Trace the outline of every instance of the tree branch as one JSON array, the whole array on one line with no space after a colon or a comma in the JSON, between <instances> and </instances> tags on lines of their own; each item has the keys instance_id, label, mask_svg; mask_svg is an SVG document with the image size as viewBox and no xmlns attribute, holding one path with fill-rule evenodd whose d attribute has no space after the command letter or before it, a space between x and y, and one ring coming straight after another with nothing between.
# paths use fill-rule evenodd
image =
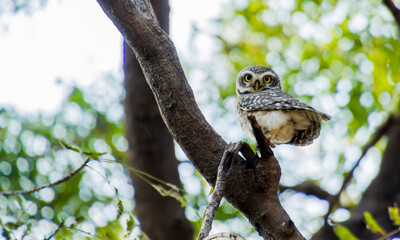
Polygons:
<instances>
[{"instance_id":1,"label":"tree branch","mask_svg":"<svg viewBox=\"0 0 400 240\"><path fill-rule=\"evenodd\" d=\"M394 4L392 0L383 0L384 5L389 9L393 16L398 26L398 27L400 31L400 9Z\"/></svg>"},{"instance_id":2,"label":"tree branch","mask_svg":"<svg viewBox=\"0 0 400 240\"><path fill-rule=\"evenodd\" d=\"M388 135L389 140L385 151L383 155L380 169L378 174L365 191L360 202L352 212L352 218L342 224L350 229L355 234L361 236L370 234L370 231L363 231L366 229L364 221L364 212L369 211L380 216L377 220L382 224L384 220L386 226L393 226L387 215L387 206L400 199L400 195L392 196L398 194L400 183L398 175L392 173L393 169L399 169L398 153L400 138L398 137L400 132L400 116L396 116L390 115L387 121L379 127L369 142L364 146L362 154L350 173L346 177L342 186L341 191L329 200L330 205L328 212L325 217L326 220L332 211L335 204L338 202L340 194L345 188L345 182L349 182L352 178L355 169L366 154L369 148L375 145L384 135ZM314 235L312 239L327 239L337 235L335 235L331 226L330 227L325 220L325 223L318 232ZM360 239L368 239L362 237ZM346 181L347 177L350 179Z\"/></svg>"},{"instance_id":3,"label":"tree branch","mask_svg":"<svg viewBox=\"0 0 400 240\"><path fill-rule=\"evenodd\" d=\"M129 46L133 49L136 56L141 66L147 82L152 90L158 105L160 112L167 127L171 134L200 172L211 185L215 184L218 166L227 143L212 128L205 119L197 105L192 91L186 79L174 46L168 35L159 27L158 22L154 16L152 8L149 2L144 0L138 0L134 1L126 0L97 0L105 12L121 32Z\"/></svg>"},{"instance_id":4,"label":"tree branch","mask_svg":"<svg viewBox=\"0 0 400 240\"><path fill-rule=\"evenodd\" d=\"M22 190L7 192L0 192L0 195L7 196L25 194L30 194L41 190L48 187L52 187L60 184L67 181L83 169L88 163L91 159L89 158L87 158L83 164L78 168L71 172L63 178L57 181L40 186L29 190Z\"/></svg>"},{"instance_id":5,"label":"tree branch","mask_svg":"<svg viewBox=\"0 0 400 240\"><path fill-rule=\"evenodd\" d=\"M216 181L215 188L212 194L211 200L208 206L207 205L205 216L203 220L201 228L199 233L198 240L203 240L208 236L210 231L212 227L212 222L215 216L215 214L219 206L222 199L227 181L228 176L231 172L232 158L237 154L240 148L238 143L234 148L234 144L229 144L226 149L221 160L218 170L217 180Z\"/></svg>"},{"instance_id":6,"label":"tree branch","mask_svg":"<svg viewBox=\"0 0 400 240\"><path fill-rule=\"evenodd\" d=\"M56 230L48 237L47 237L43 240L49 240L54 237L55 237L55 236L60 230L64 225L64 221L65 220L61 221L59 225L58 225Z\"/></svg>"},{"instance_id":7,"label":"tree branch","mask_svg":"<svg viewBox=\"0 0 400 240\"><path fill-rule=\"evenodd\" d=\"M191 89L187 81L177 55L174 45L167 35L159 26L149 2L145 0L97 0L105 12L124 36L125 40L133 50L140 64L146 79L155 96L160 112L172 136L184 151L189 159L211 186L215 186L219 164L227 144L214 130L205 119L198 107ZM258 158L244 159L237 155L233 161L238 166L230 173L224 196L229 202L246 216L264 239L304 239L280 204L278 197L278 188L281 171L278 163L272 154L264 158L260 158L258 162L252 160ZM242 152L250 153L248 145L244 143Z\"/></svg>"},{"instance_id":8,"label":"tree branch","mask_svg":"<svg viewBox=\"0 0 400 240\"><path fill-rule=\"evenodd\" d=\"M352 169L347 174L338 193L330 198L328 199L329 203L329 208L327 213L325 216L325 223L336 204L339 200L341 194L348 185L353 178L355 170L359 165L361 161L367 153L369 149L377 143L391 128L398 120L392 115L390 115L386 122L377 129L377 130L373 136L370 140L363 148L362 154L354 165Z\"/></svg>"},{"instance_id":9,"label":"tree branch","mask_svg":"<svg viewBox=\"0 0 400 240\"><path fill-rule=\"evenodd\" d=\"M162 118L152 91L147 83L134 53L128 45L124 42L124 49L125 97L124 101L125 113L125 134L129 144L128 153L126 159L126 163L133 168L138 169L157 178L181 188L182 184L179 177L178 168L179 161L176 158L174 141L165 124ZM176 240L193 239L193 226L185 216L185 210L176 199L169 197L165 197L157 191L147 182L140 178L143 177L132 172L130 175L135 189L135 214L141 224L141 230L146 233L150 239L167 240L172 239ZM169 7L168 0L150 0L161 27L167 34L169 31Z\"/></svg>"},{"instance_id":10,"label":"tree branch","mask_svg":"<svg viewBox=\"0 0 400 240\"><path fill-rule=\"evenodd\" d=\"M311 181L305 181L297 185L291 187L287 186L280 186L280 192L282 192L286 190L291 189L297 192L301 192L307 195L313 195L321 199L323 199L327 200L333 197L334 196L321 188L317 185Z\"/></svg>"}]
</instances>

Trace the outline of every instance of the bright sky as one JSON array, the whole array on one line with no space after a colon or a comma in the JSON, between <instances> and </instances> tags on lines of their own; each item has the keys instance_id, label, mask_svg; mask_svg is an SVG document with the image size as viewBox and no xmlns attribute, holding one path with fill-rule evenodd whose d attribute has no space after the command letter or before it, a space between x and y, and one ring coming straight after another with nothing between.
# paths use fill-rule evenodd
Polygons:
<instances>
[{"instance_id":1,"label":"bright sky","mask_svg":"<svg viewBox=\"0 0 400 240\"><path fill-rule=\"evenodd\" d=\"M11 106L26 112L33 112L40 111L53 112L57 110L68 92L68 88L58 83L58 79L68 84L75 83L86 86L100 78L102 73L121 71L122 61L122 37L116 28L104 13L95 0L69 0L67 1L48 1L48 5L42 10L37 11L31 16L21 13L14 15L10 14L0 17L0 106ZM179 52L186 52L190 30L190 25L194 22L203 22L209 19L219 11L218 4L211 0L203 1L171 0L171 33ZM206 8L208 2L213 2L214 8Z\"/></svg>"}]
</instances>

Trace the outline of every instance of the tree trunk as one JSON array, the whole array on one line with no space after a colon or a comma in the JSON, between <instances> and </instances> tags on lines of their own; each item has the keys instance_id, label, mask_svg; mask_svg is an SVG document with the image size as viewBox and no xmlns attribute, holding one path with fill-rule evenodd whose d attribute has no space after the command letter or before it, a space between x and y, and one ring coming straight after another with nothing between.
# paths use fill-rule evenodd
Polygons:
<instances>
[{"instance_id":1,"label":"tree trunk","mask_svg":"<svg viewBox=\"0 0 400 240\"><path fill-rule=\"evenodd\" d=\"M126 133L129 143L129 150L128 165L147 173L162 180L176 185L182 187L179 177L177 168L178 164L175 155L173 139L166 128L153 95L144 77L138 62L131 48L124 42L124 63L126 96L125 103L126 125ZM131 176L135 189L136 215L140 221L142 230L153 240L186 239L193 239L193 234L192 226L185 216L184 209L178 201L170 197L163 197L151 186L136 175L132 173ZM161 26L165 32L169 32L169 6L167 0L153 0L152 4Z\"/></svg>"},{"instance_id":2,"label":"tree trunk","mask_svg":"<svg viewBox=\"0 0 400 240\"><path fill-rule=\"evenodd\" d=\"M198 107L191 89L186 79L173 43L164 31L160 29L151 5L147 0L97 0L103 9L120 31L129 45L134 51L149 85L154 94L163 119L170 133L185 152L188 158L211 185L215 186L219 163L228 144L222 139L208 123ZM279 202L278 195L280 172L279 164L273 155L262 161L255 162L250 159L244 159L239 155L233 156L231 174L232 178L227 182L225 198L248 218L250 222L264 239L304 239ZM251 167L248 163L254 163Z\"/></svg>"}]
</instances>

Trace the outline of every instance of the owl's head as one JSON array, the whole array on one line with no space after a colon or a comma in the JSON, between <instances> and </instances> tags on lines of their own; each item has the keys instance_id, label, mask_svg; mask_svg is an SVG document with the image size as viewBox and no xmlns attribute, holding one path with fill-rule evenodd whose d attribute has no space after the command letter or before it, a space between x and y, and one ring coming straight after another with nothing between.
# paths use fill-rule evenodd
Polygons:
<instances>
[{"instance_id":1,"label":"owl's head","mask_svg":"<svg viewBox=\"0 0 400 240\"><path fill-rule=\"evenodd\" d=\"M270 89L276 89L281 90L280 80L277 74L271 69L267 67L261 66L249 66L240 71L237 77L236 82L236 91L237 95L255 92L260 91L264 91Z\"/></svg>"}]
</instances>

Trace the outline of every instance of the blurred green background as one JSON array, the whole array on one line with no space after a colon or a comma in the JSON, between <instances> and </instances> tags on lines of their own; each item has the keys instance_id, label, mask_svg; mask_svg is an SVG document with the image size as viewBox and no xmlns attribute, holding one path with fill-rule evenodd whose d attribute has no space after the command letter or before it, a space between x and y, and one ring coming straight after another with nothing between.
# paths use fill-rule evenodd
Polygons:
<instances>
[{"instance_id":1,"label":"blurred green background","mask_svg":"<svg viewBox=\"0 0 400 240\"><path fill-rule=\"evenodd\" d=\"M379 0L341 0L337 1L285 0L280 1L232 0L204 2L207 8L217 9L206 18L195 18L186 23L187 43L181 44L178 26L180 5L191 4L176 0L170 2L172 10L172 39L178 43L178 51L199 105L208 120L226 141L239 141L246 138L236 123L233 107L235 96L235 80L237 72L249 65L266 65L275 70L281 78L283 89L299 99L332 116L333 120L323 125L321 136L313 145L302 148L279 146L274 150L282 168L282 185L293 186L308 179L332 194L338 193L345 174L351 169L361 154L362 148L380 125L384 123L390 113L399 113L400 67L399 31L389 10ZM0 191L25 190L58 180L81 165L85 159L81 154L65 149L59 143L60 139L89 152L108 152L98 161L92 161L87 168L65 183L27 195L0 197L0 231L3 237L14 239L42 239L51 235L63 220L64 226L57 236L66 239L119 239L125 236L129 239L142 238L135 215L134 191L124 161L128 144L124 135L123 102L124 96L122 72L100 74L91 85L83 86L61 83L68 93L62 106L52 113L24 113L6 104L0 110ZM281 194L282 203L302 233L308 238L322 226L328 206L326 201L289 190ZM378 172L382 153L387 145L384 139L371 149L356 172L341 201L341 207L331 217L336 221L344 221L350 217L350 211L360 200L363 192ZM198 214L202 215L208 202L210 188L177 147L177 156L180 161L179 170L185 189L186 213L198 232L201 224ZM214 225L216 231L232 231L252 239L261 239L246 219L225 201L218 211ZM50 1L3 1L0 5L0 15L25 14L34 17L36 11L42 11ZM7 88L7 79L0 79L1 88ZM0 23L6 29L9 20ZM133 219L133 227L126 223Z\"/></svg>"}]
</instances>

